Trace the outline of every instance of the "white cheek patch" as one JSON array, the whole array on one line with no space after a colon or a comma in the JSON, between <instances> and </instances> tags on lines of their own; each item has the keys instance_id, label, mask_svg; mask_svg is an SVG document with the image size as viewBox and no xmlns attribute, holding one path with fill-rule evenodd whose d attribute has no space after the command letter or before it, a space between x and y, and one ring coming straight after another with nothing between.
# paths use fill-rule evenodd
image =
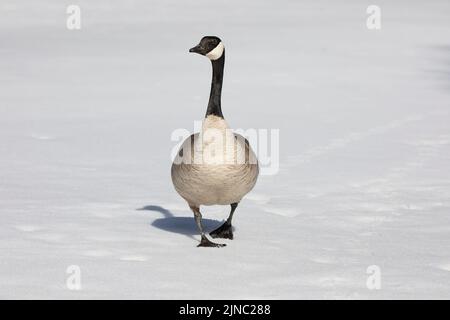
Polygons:
<instances>
[{"instance_id":1,"label":"white cheek patch","mask_svg":"<svg viewBox=\"0 0 450 320\"><path fill-rule=\"evenodd\" d=\"M205 55L211 60L215 60L219 59L222 55L224 51L224 46L221 41L215 48Z\"/></svg>"}]
</instances>

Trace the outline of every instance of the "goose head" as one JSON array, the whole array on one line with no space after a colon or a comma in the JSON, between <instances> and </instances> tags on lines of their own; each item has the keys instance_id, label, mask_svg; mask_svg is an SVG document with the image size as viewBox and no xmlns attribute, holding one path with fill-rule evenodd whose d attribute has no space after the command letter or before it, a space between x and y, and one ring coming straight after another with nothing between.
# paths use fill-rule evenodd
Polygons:
<instances>
[{"instance_id":1,"label":"goose head","mask_svg":"<svg viewBox=\"0 0 450 320\"><path fill-rule=\"evenodd\" d=\"M221 58L224 52L224 46L222 42L221 43L221 39L215 36L206 36L201 39L201 40L199 44L189 50L189 52L192 52L197 53L203 55L207 57L211 60L213 61L218 59Z\"/></svg>"}]
</instances>

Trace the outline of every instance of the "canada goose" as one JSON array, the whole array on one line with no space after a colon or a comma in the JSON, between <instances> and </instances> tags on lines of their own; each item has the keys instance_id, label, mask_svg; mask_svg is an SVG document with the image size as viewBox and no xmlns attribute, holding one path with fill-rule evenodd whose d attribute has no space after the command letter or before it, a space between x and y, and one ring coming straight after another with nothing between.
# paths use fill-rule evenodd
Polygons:
<instances>
[{"instance_id":1,"label":"canada goose","mask_svg":"<svg viewBox=\"0 0 450 320\"><path fill-rule=\"evenodd\" d=\"M193 134L184 141L172 165L171 174L173 185L180 196L186 200L194 215L201 236L200 247L221 247L226 245L211 242L205 234L202 224L202 216L200 212L200 205L230 205L231 209L228 219L218 228L209 234L214 238L234 239L231 224L233 215L240 201L255 185L259 170L257 159L248 142L245 138L232 132L224 119L221 108L221 96L225 56L225 47L219 38L215 36L206 36L201 39L200 43L188 51L203 55L209 58L212 64L212 81L209 102L200 133Z\"/></svg>"}]
</instances>

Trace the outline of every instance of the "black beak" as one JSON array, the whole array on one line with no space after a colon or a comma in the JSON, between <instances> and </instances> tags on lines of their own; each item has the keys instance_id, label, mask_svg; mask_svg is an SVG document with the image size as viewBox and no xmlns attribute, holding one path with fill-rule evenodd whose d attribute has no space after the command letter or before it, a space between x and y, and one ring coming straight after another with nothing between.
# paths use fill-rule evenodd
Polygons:
<instances>
[{"instance_id":1,"label":"black beak","mask_svg":"<svg viewBox=\"0 0 450 320\"><path fill-rule=\"evenodd\" d=\"M190 49L189 48L189 52L197 53L201 54L201 49L200 45L198 45L194 47Z\"/></svg>"}]
</instances>

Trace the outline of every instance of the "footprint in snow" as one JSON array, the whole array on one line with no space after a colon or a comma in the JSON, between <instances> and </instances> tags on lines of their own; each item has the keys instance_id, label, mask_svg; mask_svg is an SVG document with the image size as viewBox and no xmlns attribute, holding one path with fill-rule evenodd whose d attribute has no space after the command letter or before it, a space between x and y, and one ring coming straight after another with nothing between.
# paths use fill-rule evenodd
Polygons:
<instances>
[{"instance_id":1,"label":"footprint in snow","mask_svg":"<svg viewBox=\"0 0 450 320\"><path fill-rule=\"evenodd\" d=\"M259 205L264 205L270 202L271 198L270 196L256 193L251 193L246 196L246 199L254 202Z\"/></svg>"},{"instance_id":2,"label":"footprint in snow","mask_svg":"<svg viewBox=\"0 0 450 320\"><path fill-rule=\"evenodd\" d=\"M288 208L275 207L269 206L267 206L263 208L264 211L270 213L285 217L292 218L298 216L300 213L298 209Z\"/></svg>"},{"instance_id":3,"label":"footprint in snow","mask_svg":"<svg viewBox=\"0 0 450 320\"><path fill-rule=\"evenodd\" d=\"M33 239L39 240L47 242L58 242L65 238L65 235L61 234L41 234L37 235L37 234L32 236Z\"/></svg>"},{"instance_id":4,"label":"footprint in snow","mask_svg":"<svg viewBox=\"0 0 450 320\"><path fill-rule=\"evenodd\" d=\"M124 256L120 257L120 260L123 261L127 261L144 262L148 260L148 258L147 257L139 255L133 255L131 256Z\"/></svg>"},{"instance_id":5,"label":"footprint in snow","mask_svg":"<svg viewBox=\"0 0 450 320\"><path fill-rule=\"evenodd\" d=\"M448 263L444 263L436 266L437 268L441 270L448 271L450 272L450 262Z\"/></svg>"},{"instance_id":6,"label":"footprint in snow","mask_svg":"<svg viewBox=\"0 0 450 320\"><path fill-rule=\"evenodd\" d=\"M46 135L32 134L31 133L30 137L37 140L54 140L55 138L51 136Z\"/></svg>"},{"instance_id":7,"label":"footprint in snow","mask_svg":"<svg viewBox=\"0 0 450 320\"><path fill-rule=\"evenodd\" d=\"M106 250L88 250L83 253L83 255L91 257L104 257L112 255L110 254L112 253Z\"/></svg>"},{"instance_id":8,"label":"footprint in snow","mask_svg":"<svg viewBox=\"0 0 450 320\"><path fill-rule=\"evenodd\" d=\"M15 227L18 230L24 232L32 232L37 231L42 229L41 227L30 225L19 225Z\"/></svg>"}]
</instances>

